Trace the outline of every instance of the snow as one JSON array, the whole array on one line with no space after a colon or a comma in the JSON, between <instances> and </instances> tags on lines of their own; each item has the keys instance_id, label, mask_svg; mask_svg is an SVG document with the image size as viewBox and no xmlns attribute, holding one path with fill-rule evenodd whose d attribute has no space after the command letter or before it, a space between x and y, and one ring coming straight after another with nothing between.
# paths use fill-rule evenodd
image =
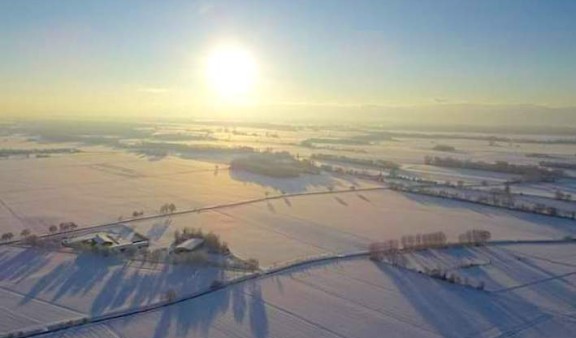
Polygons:
<instances>
[{"instance_id":1,"label":"snow","mask_svg":"<svg viewBox=\"0 0 576 338\"><path fill-rule=\"evenodd\" d=\"M470 229L485 229L491 231L493 239L556 239L576 233L573 221L523 213L460 202L383 190L366 192L349 192L340 194L290 197L172 217L170 226L163 233L158 241L167 244L172 240L173 231L187 227L200 228L205 232L214 232L229 244L233 253L243 258L258 258L262 267L286 261L324 253L342 253L364 250L373 242L399 238L404 235L440 231L444 231L450 240L457 240L458 235ZM158 221L131 222L137 231L145 234L153 227L158 225Z\"/></svg>"},{"instance_id":2,"label":"snow","mask_svg":"<svg viewBox=\"0 0 576 338\"><path fill-rule=\"evenodd\" d=\"M280 190L292 193L299 192L326 190L328 186L349 188L352 184L371 185L354 179L338 178L328 175L305 175L299 178L287 180L270 179L256 175L231 172L222 166L216 172L214 163L169 157L156 161L117 151L98 152L89 147L84 153L49 158L22 160L2 160L0 167L0 232L12 231L17 236L22 229L27 228L38 234L47 233L49 225L72 221L82 226L114 222L121 216L125 218L131 217L133 211L145 211L144 215L155 214L163 203L174 203L178 209L189 209L264 197L266 192L278 194Z\"/></svg>"},{"instance_id":3,"label":"snow","mask_svg":"<svg viewBox=\"0 0 576 338\"><path fill-rule=\"evenodd\" d=\"M569 243L565 244L543 245L533 244L515 245L505 246L506 249L521 257L524 256L528 257L552 260L559 263L572 264L576 265L576 261L574 255L573 244Z\"/></svg>"},{"instance_id":4,"label":"snow","mask_svg":"<svg viewBox=\"0 0 576 338\"><path fill-rule=\"evenodd\" d=\"M554 198L556 191L560 191L564 193L569 193L576 198L576 180L572 179L559 180L559 181L555 183L527 183L513 186L514 192L524 193L525 194L545 197ZM576 202L571 202L575 204Z\"/></svg>"},{"instance_id":5,"label":"snow","mask_svg":"<svg viewBox=\"0 0 576 338\"><path fill-rule=\"evenodd\" d=\"M133 316L58 332L50 337L337 337L437 337L518 335L523 336L575 336L576 269L574 244L525 244L421 252L408 255L411 270L440 267L485 284L487 292L440 281L407 269L400 269L358 258L304 267L230 287L190 301ZM46 233L49 225L72 221L82 227L129 218L133 211L144 211L144 216L155 214L163 203L174 203L179 210L214 206L278 195L320 191L379 186L375 183L333 174L304 175L296 179L275 179L224 168L231 155L190 153L185 157L148 158L113 149L77 145L84 152L40 158L13 158L0 160L0 231L18 234L25 228L39 234ZM151 239L151 249L169 246L175 230L191 227L218 234L239 258L257 258L264 268L321 254L354 252L367 249L370 243L421 233L444 231L450 241L469 229L489 229L494 240L555 239L576 235L573 221L541 216L437 198L387 191L353 191L322 195L294 196L127 224ZM207 289L214 280L227 280L242 273L204 267L153 265L67 252L53 252L13 246L0 246L0 334L93 315L99 315L158 302L170 289L180 296ZM494 147L484 141L399 138L367 146L334 145L332 149L302 148L298 143L309 137L346 138L359 132L306 130L276 131L278 139L218 132L215 136L228 138L227 144L287 150L305 157L315 152L396 161L409 173L431 179L500 182L514 176L482 171L440 168L422 165L424 155L447 156L491 162L500 160L526 164L539 162L526 153L547 153L562 161L574 156L574 145L500 144ZM576 195L574 180L563 180L554 184L515 184L512 191L551 197L557 189ZM3 146L24 149L73 146L69 144L37 144L20 137L2 137ZM433 146L440 143L457 147L454 153L432 151ZM558 205L573 207L574 203L553 201ZM465 263L480 263L476 267L462 268ZM249 132L263 133L261 129L242 128ZM209 142L222 147L222 139ZM368 153L356 153L359 146ZM539 197L523 196L536 202Z\"/></svg>"},{"instance_id":6,"label":"snow","mask_svg":"<svg viewBox=\"0 0 576 338\"><path fill-rule=\"evenodd\" d=\"M103 324L91 325L45 336L49 338L79 336L89 333L94 337L106 337L112 331L125 338L148 337L310 337L340 337L357 338L385 336L398 337L458 337L469 336L490 337L512 334L529 337L538 336L570 337L576 334L575 318L569 317L574 309L545 307L543 301L518 293L491 293L436 280L422 274L381 263L375 263L363 258L355 258L291 269L279 274L238 284L196 299L137 315L111 320ZM565 295L571 301L573 289L558 290L554 298L550 293L541 293L541 298L554 302L558 296ZM504 274L509 267L499 264L498 269ZM507 249L495 248L502 255L507 255Z\"/></svg>"},{"instance_id":7,"label":"snow","mask_svg":"<svg viewBox=\"0 0 576 338\"><path fill-rule=\"evenodd\" d=\"M140 306L161 301L168 290L175 290L177 297L207 289L214 280L224 280L236 276L241 276L242 272L225 272L216 268L179 265L178 266L145 264L141 262L126 262L110 257L102 257L87 253L79 255L61 252L52 252L5 246L0 248L0 310L4 315L0 316L0 328L6 331L27 328L31 326L44 325L58 321L79 318L85 315L97 315Z\"/></svg>"},{"instance_id":8,"label":"snow","mask_svg":"<svg viewBox=\"0 0 576 338\"><path fill-rule=\"evenodd\" d=\"M21 330L28 327L36 327L44 323L69 320L70 319L78 318L82 315L75 311L43 301L39 300L26 301L26 296L6 289L0 285L0 297L1 301L0 310L0 334Z\"/></svg>"},{"instance_id":9,"label":"snow","mask_svg":"<svg viewBox=\"0 0 576 338\"><path fill-rule=\"evenodd\" d=\"M458 181L462 181L468 184L480 184L484 181L491 183L503 183L507 181L518 179L519 175L514 175L502 173L467 169L437 167L429 165L410 165L402 167L402 170L410 174L430 180L439 181L448 181L455 183Z\"/></svg>"}]
</instances>

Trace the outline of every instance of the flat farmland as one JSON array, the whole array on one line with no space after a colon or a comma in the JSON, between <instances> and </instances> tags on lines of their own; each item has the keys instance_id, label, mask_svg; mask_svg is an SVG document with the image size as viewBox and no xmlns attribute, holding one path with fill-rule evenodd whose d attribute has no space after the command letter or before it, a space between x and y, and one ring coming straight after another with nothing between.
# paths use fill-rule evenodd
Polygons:
<instances>
[{"instance_id":1,"label":"flat farmland","mask_svg":"<svg viewBox=\"0 0 576 338\"><path fill-rule=\"evenodd\" d=\"M135 222L130 224L144 233L155 234L159 228L162 234L155 239L167 245L173 240L172 233L187 227L200 228L205 232L214 232L230 245L233 252L243 258L257 258L263 266L325 253L342 253L366 250L370 243L389 239L397 239L404 235L440 231L444 231L451 241L457 240L458 235L470 229L483 229L491 231L493 239L556 239L576 233L576 228L573 221L510 211L460 202L384 190L365 192L350 192L322 195L290 197L172 217L168 226L161 220Z\"/></svg>"}]
</instances>

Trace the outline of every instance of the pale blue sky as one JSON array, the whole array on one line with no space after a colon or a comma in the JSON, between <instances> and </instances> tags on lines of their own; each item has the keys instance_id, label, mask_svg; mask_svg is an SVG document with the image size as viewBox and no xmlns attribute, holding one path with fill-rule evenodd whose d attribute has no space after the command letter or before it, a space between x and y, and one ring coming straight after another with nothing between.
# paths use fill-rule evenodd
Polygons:
<instances>
[{"instance_id":1,"label":"pale blue sky","mask_svg":"<svg viewBox=\"0 0 576 338\"><path fill-rule=\"evenodd\" d=\"M417 105L437 102L507 104L538 104L556 106L576 105L576 0L485 0L311 1L149 1L109 0L87 1L65 0L0 0L0 71L3 107L12 111L69 109L90 104L99 98L118 103L114 110L132 109L147 90L156 106L168 110L175 101L175 110L204 104L206 100L197 60L217 41L233 41L246 47L258 60L262 79L261 98L263 103ZM99 109L110 109L103 104Z\"/></svg>"}]
</instances>

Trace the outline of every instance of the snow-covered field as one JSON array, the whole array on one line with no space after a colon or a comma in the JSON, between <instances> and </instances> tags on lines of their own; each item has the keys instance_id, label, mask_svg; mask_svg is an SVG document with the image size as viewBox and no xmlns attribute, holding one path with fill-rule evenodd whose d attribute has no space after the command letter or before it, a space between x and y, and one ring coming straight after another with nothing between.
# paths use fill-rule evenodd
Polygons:
<instances>
[{"instance_id":1,"label":"snow-covered field","mask_svg":"<svg viewBox=\"0 0 576 338\"><path fill-rule=\"evenodd\" d=\"M576 333L575 301L576 287L563 270L567 268L576 275L576 265L569 268L556 263L539 264L537 259L517 259L512 253L515 249L526 250L525 245L512 245L505 247L492 247L488 249L472 249L468 252L437 253L438 257L473 255L492 258L491 274L476 273L486 280L501 279L509 289L499 292L481 291L437 280L416 272L369 261L363 257L293 269L283 273L233 286L190 301L149 312L52 334L47 337L241 337L381 337L491 337L504 336L527 337L543 336L556 337L573 337ZM545 245L553 250L576 252L576 244ZM557 302L563 297L562 306L550 307L545 302Z\"/></svg>"},{"instance_id":2,"label":"snow-covered field","mask_svg":"<svg viewBox=\"0 0 576 338\"><path fill-rule=\"evenodd\" d=\"M18 159L0 160L0 232L10 231L17 235L26 228L38 234L47 233L49 225L72 221L84 226L117 221L120 216L130 217L133 211L144 211L145 215L157 213L163 203L173 203L180 209L189 209L264 197L266 192L277 193L281 190L289 193L324 190L329 186L349 188L350 185L368 186L372 183L324 175L308 175L292 180L275 180L247 173L234 173L221 166L216 171L213 163L170 157L155 161L118 151L95 152L88 149L85 153L37 159Z\"/></svg>"},{"instance_id":3,"label":"snow-covered field","mask_svg":"<svg viewBox=\"0 0 576 338\"><path fill-rule=\"evenodd\" d=\"M576 203L576 180L570 179L568 180L561 180L555 183L527 183L513 186L513 191L530 195L541 196L545 197L554 198L556 191L560 191L564 193L568 193L572 195L574 200L572 203Z\"/></svg>"},{"instance_id":4,"label":"snow-covered field","mask_svg":"<svg viewBox=\"0 0 576 338\"><path fill-rule=\"evenodd\" d=\"M397 239L404 235L440 231L444 231L450 240L457 240L458 235L470 229L483 229L491 231L493 239L557 239L576 234L576 227L572 221L505 210L436 198L383 190L366 192L348 192L339 194L291 197L173 217L169 229L156 239L169 243L172 239L172 231L188 227L201 228L206 232L211 231L221 236L223 240L229 243L234 253L244 258L256 257L264 266L318 254L352 252L366 249L370 243L390 239ZM144 234L153 232L155 228L161 228L161 220L130 223Z\"/></svg>"},{"instance_id":5,"label":"snow-covered field","mask_svg":"<svg viewBox=\"0 0 576 338\"><path fill-rule=\"evenodd\" d=\"M381 183L327 173L283 180L227 169L227 162L236 154L193 153L153 158L107 147L82 144L32 142L25 135L0 136L0 149L79 148L79 154L54 154L44 158L17 156L0 159L0 233L12 232L17 239L23 228L38 234L47 234L49 225L72 221L83 227L129 219L134 211L143 211L145 216L157 214L161 205L173 202L180 211L221 205L213 209L127 223L151 239L153 249L170 245L175 231L190 227L219 235L239 258L256 258L264 269L322 254L340 254L366 250L371 243L442 230L451 242L471 228L489 230L495 240L524 240L558 239L576 235L574 221L388 190L353 191L349 189L382 187ZM438 281L419 273L357 258L301 268L226 288L203 297L158 310L59 332L52 337L371 337L496 336L503 335L572 337L576 335L576 269L574 244L495 245L488 248L438 250L411 255L412 268L455 267L463 261L483 264L457 271L470 280L484 281L486 292ZM215 268L141 264L118 259L4 245L0 246L0 334L147 305L162 300L170 289L180 296L208 289L214 280L227 280L239 274ZM477 170L450 169L423 165L424 156L451 156L465 159L533 164L541 159L525 155L533 153L550 154L556 160L573 160L575 145L499 143L493 147L487 141L402 138L367 145L327 143L306 147L300 143L309 138L348 139L365 133L358 130L334 130L312 127L299 129L229 128L216 125L173 125L171 131L203 133L210 129L210 138L193 141L174 141L192 145L239 146L289 151L304 158L315 153L394 161L401 165L401 172L433 180L472 183L503 182L516 176ZM555 184L512 185L513 192L552 197L557 189L576 195L574 180L563 180ZM455 152L440 152L432 149L437 143L456 147ZM262 199L267 195L276 198L232 206L222 204ZM324 192L334 188L335 194L289 196L309 192ZM160 141L152 136L125 142ZM159 134L168 130L166 126L155 129ZM571 207L575 202L556 202Z\"/></svg>"},{"instance_id":6,"label":"snow-covered field","mask_svg":"<svg viewBox=\"0 0 576 338\"><path fill-rule=\"evenodd\" d=\"M448 181L455 184L458 181L462 181L467 184L480 184L484 181L491 183L502 183L508 180L513 180L518 179L519 175L514 175L502 173L489 172L476 170L451 168L445 168L428 165L410 165L402 167L402 171L408 174L439 182Z\"/></svg>"}]
</instances>

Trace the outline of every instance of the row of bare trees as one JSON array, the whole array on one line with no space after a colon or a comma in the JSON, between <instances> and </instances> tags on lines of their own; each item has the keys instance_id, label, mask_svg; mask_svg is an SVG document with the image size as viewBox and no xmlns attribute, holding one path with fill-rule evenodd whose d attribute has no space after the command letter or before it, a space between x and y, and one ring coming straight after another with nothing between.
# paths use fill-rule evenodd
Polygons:
<instances>
[{"instance_id":1,"label":"row of bare trees","mask_svg":"<svg viewBox=\"0 0 576 338\"><path fill-rule=\"evenodd\" d=\"M174 213L177 209L174 203L166 203L160 207L160 213L165 214L170 214Z\"/></svg>"},{"instance_id":2,"label":"row of bare trees","mask_svg":"<svg viewBox=\"0 0 576 338\"><path fill-rule=\"evenodd\" d=\"M0 238L3 241L9 241L13 239L14 239L15 235L11 232L6 232L1 235ZM32 234L31 230L27 229L23 229L20 233L20 237L23 238L25 238L31 236Z\"/></svg>"},{"instance_id":3,"label":"row of bare trees","mask_svg":"<svg viewBox=\"0 0 576 338\"><path fill-rule=\"evenodd\" d=\"M61 232L73 230L77 228L78 227L76 223L72 222L63 222L58 225L59 226L53 225L52 224L49 228L50 233L55 233L59 231Z\"/></svg>"},{"instance_id":4,"label":"row of bare trees","mask_svg":"<svg viewBox=\"0 0 576 338\"><path fill-rule=\"evenodd\" d=\"M394 239L376 243L372 243L369 248L369 256L371 260L380 262L385 261L392 265L407 268L409 262L407 257L404 253L416 250L420 250L445 247L448 244L446 236L443 232L432 232L432 233L409 235L404 236L399 240ZM461 277L454 272L448 272L439 268L430 269L425 267L422 272L419 268L417 272L425 274L433 278L482 290L484 289L484 282L475 282L465 277ZM491 232L484 230L474 229L465 232L458 237L460 243L466 245L480 245L485 243L491 239ZM462 267L469 267L479 265L468 263Z\"/></svg>"},{"instance_id":5,"label":"row of bare trees","mask_svg":"<svg viewBox=\"0 0 576 338\"><path fill-rule=\"evenodd\" d=\"M486 230L482 230L474 229L465 232L458 237L460 243L464 244L468 244L479 245L484 244L491 239L491 233Z\"/></svg>"},{"instance_id":6,"label":"row of bare trees","mask_svg":"<svg viewBox=\"0 0 576 338\"><path fill-rule=\"evenodd\" d=\"M369 249L370 259L380 260L385 257L407 251L420 250L445 247L448 243L447 238L443 231L412 235L405 235L399 240L394 239L370 244ZM486 230L474 229L458 235L459 243L464 244L479 245L484 244L491 239L491 233Z\"/></svg>"},{"instance_id":7,"label":"row of bare trees","mask_svg":"<svg viewBox=\"0 0 576 338\"><path fill-rule=\"evenodd\" d=\"M427 187L420 187L397 183L389 183L392 190L419 194L436 197L469 202L496 207L556 217L572 219L576 219L576 211L570 210L560 209L553 205L548 205L525 200L520 202L515 199L516 195L511 193L509 184L505 184L504 189L495 189L488 191L475 190L473 194L469 194L465 190L457 191L438 189ZM561 193L562 200L567 201L572 198L570 194ZM462 186L454 186L462 189ZM556 199L560 199L557 195Z\"/></svg>"},{"instance_id":8,"label":"row of bare trees","mask_svg":"<svg viewBox=\"0 0 576 338\"><path fill-rule=\"evenodd\" d=\"M432 248L441 247L445 245L447 241L446 235L442 232L433 232L431 233L420 234L412 235L406 235L401 238L402 247L407 250Z\"/></svg>"},{"instance_id":9,"label":"row of bare trees","mask_svg":"<svg viewBox=\"0 0 576 338\"><path fill-rule=\"evenodd\" d=\"M369 248L369 255L371 260L379 261L386 260L394 265L404 265L405 258L401 255L403 251L419 250L433 248L438 248L446 245L446 235L442 232L434 232L430 233L413 235L405 235L399 240L394 239L376 243L372 243Z\"/></svg>"},{"instance_id":10,"label":"row of bare trees","mask_svg":"<svg viewBox=\"0 0 576 338\"><path fill-rule=\"evenodd\" d=\"M437 268L432 269L425 267L423 273L430 277L451 283L465 286L474 288L480 290L485 290L485 283L482 281L476 282L472 280L465 276L463 277L454 272L450 272Z\"/></svg>"},{"instance_id":11,"label":"row of bare trees","mask_svg":"<svg viewBox=\"0 0 576 338\"><path fill-rule=\"evenodd\" d=\"M58 231L62 232L76 229L79 226L73 222L63 222L58 225L51 225L47 228L51 234L57 233ZM20 233L20 238L28 243L32 243L36 242L37 236L29 229L23 229ZM7 232L0 235L0 240L4 242L14 240L15 236L13 232Z\"/></svg>"}]
</instances>

